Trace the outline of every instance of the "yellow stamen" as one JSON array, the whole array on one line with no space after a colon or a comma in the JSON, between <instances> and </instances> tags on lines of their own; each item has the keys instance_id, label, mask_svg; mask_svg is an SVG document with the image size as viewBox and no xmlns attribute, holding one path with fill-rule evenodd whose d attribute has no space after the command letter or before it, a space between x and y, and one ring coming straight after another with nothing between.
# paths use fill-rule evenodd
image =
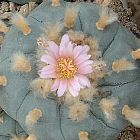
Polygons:
<instances>
[{"instance_id":1,"label":"yellow stamen","mask_svg":"<svg viewBox=\"0 0 140 140\"><path fill-rule=\"evenodd\" d=\"M75 73L76 75L77 69L77 68L74 62L71 58L59 58L57 61L57 72L58 78L62 78L69 79L73 77L74 77Z\"/></svg>"}]
</instances>

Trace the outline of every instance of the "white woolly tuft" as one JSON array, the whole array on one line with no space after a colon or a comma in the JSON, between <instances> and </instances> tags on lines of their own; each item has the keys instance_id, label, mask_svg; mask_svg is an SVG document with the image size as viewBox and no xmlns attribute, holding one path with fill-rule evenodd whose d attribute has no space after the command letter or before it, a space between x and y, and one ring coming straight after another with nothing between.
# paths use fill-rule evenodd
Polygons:
<instances>
[{"instance_id":1,"label":"white woolly tuft","mask_svg":"<svg viewBox=\"0 0 140 140\"><path fill-rule=\"evenodd\" d=\"M31 70L31 66L29 60L25 55L25 54L21 52L18 52L14 54L12 58L12 61L11 70L14 71L26 72L30 72Z\"/></svg>"},{"instance_id":2,"label":"white woolly tuft","mask_svg":"<svg viewBox=\"0 0 140 140\"><path fill-rule=\"evenodd\" d=\"M2 115L0 118L0 123L4 123L4 117Z\"/></svg>"},{"instance_id":3,"label":"white woolly tuft","mask_svg":"<svg viewBox=\"0 0 140 140\"><path fill-rule=\"evenodd\" d=\"M107 119L108 122L110 123L114 120L116 119L115 111L115 107L118 103L118 99L114 98L110 99L103 98L100 102L100 107L102 110Z\"/></svg>"},{"instance_id":4,"label":"white woolly tuft","mask_svg":"<svg viewBox=\"0 0 140 140\"><path fill-rule=\"evenodd\" d=\"M68 91L65 95L64 103L66 106L70 106L79 101L79 96L77 97L73 97Z\"/></svg>"},{"instance_id":5,"label":"white woolly tuft","mask_svg":"<svg viewBox=\"0 0 140 140\"><path fill-rule=\"evenodd\" d=\"M0 75L0 86L6 86L7 84L7 80L6 76Z\"/></svg>"},{"instance_id":6,"label":"white woolly tuft","mask_svg":"<svg viewBox=\"0 0 140 140\"><path fill-rule=\"evenodd\" d=\"M98 4L103 4L101 3L105 0L96 0L94 1Z\"/></svg>"},{"instance_id":7,"label":"white woolly tuft","mask_svg":"<svg viewBox=\"0 0 140 140\"><path fill-rule=\"evenodd\" d=\"M37 140L36 136L34 134L30 134L25 140Z\"/></svg>"},{"instance_id":8,"label":"white woolly tuft","mask_svg":"<svg viewBox=\"0 0 140 140\"><path fill-rule=\"evenodd\" d=\"M51 79L46 79L36 78L38 79L34 79L31 83L31 86L34 91L34 94L36 95L43 96L41 97L46 98L51 91L51 87L53 83L53 80Z\"/></svg>"},{"instance_id":9,"label":"white woolly tuft","mask_svg":"<svg viewBox=\"0 0 140 140\"><path fill-rule=\"evenodd\" d=\"M128 121L129 121L136 127L140 128L140 111L135 109L131 109L128 105L124 105L123 110L122 108L122 113Z\"/></svg>"},{"instance_id":10,"label":"white woolly tuft","mask_svg":"<svg viewBox=\"0 0 140 140\"><path fill-rule=\"evenodd\" d=\"M107 24L110 24L118 20L118 16L117 13L113 12L113 10L110 10L109 15L109 17L107 21Z\"/></svg>"},{"instance_id":11,"label":"white woolly tuft","mask_svg":"<svg viewBox=\"0 0 140 140\"><path fill-rule=\"evenodd\" d=\"M55 7L60 6L60 0L52 0L52 6Z\"/></svg>"},{"instance_id":12,"label":"white woolly tuft","mask_svg":"<svg viewBox=\"0 0 140 140\"><path fill-rule=\"evenodd\" d=\"M80 131L82 132L79 132L78 136L79 134L79 140L89 140L88 136L88 132L84 131Z\"/></svg>"},{"instance_id":13,"label":"white woolly tuft","mask_svg":"<svg viewBox=\"0 0 140 140\"><path fill-rule=\"evenodd\" d=\"M22 31L24 35L27 35L31 33L31 29L28 24L25 18L19 13L17 13L13 14L13 16L11 17L11 21L13 25L15 25L18 29Z\"/></svg>"},{"instance_id":14,"label":"white woolly tuft","mask_svg":"<svg viewBox=\"0 0 140 140\"><path fill-rule=\"evenodd\" d=\"M140 59L140 48L134 51L132 51L132 58L136 60L139 59Z\"/></svg>"},{"instance_id":15,"label":"white woolly tuft","mask_svg":"<svg viewBox=\"0 0 140 140\"><path fill-rule=\"evenodd\" d=\"M92 87L88 88L85 88L80 90L79 96L82 101L92 101L93 99L93 94L94 96L97 92L97 89L96 89Z\"/></svg>"},{"instance_id":16,"label":"white woolly tuft","mask_svg":"<svg viewBox=\"0 0 140 140\"><path fill-rule=\"evenodd\" d=\"M37 122L40 117L42 117L43 114L41 110L36 108L34 109L27 114L25 124L26 122L26 125L30 127L32 125L36 123L37 123Z\"/></svg>"},{"instance_id":17,"label":"white woolly tuft","mask_svg":"<svg viewBox=\"0 0 140 140\"><path fill-rule=\"evenodd\" d=\"M53 41L57 44L59 44L61 39L61 35L60 34L63 28L63 24L62 24L58 22L54 23L47 23L43 29L43 32L44 30L46 37L47 35L47 40L49 41Z\"/></svg>"},{"instance_id":18,"label":"white woolly tuft","mask_svg":"<svg viewBox=\"0 0 140 140\"><path fill-rule=\"evenodd\" d=\"M1 19L0 22L0 32L1 32L5 33L9 31L9 27L7 27L7 26Z\"/></svg>"},{"instance_id":19,"label":"white woolly tuft","mask_svg":"<svg viewBox=\"0 0 140 140\"><path fill-rule=\"evenodd\" d=\"M68 28L72 28L74 26L78 13L78 8L70 6L69 5L66 9L65 16L65 26Z\"/></svg>"},{"instance_id":20,"label":"white woolly tuft","mask_svg":"<svg viewBox=\"0 0 140 140\"><path fill-rule=\"evenodd\" d=\"M11 139L9 140L26 140L26 137L24 136L19 136L13 135Z\"/></svg>"},{"instance_id":21,"label":"white woolly tuft","mask_svg":"<svg viewBox=\"0 0 140 140\"><path fill-rule=\"evenodd\" d=\"M95 1L98 5L99 4L103 6L108 6L111 2L113 0L97 0Z\"/></svg>"},{"instance_id":22,"label":"white woolly tuft","mask_svg":"<svg viewBox=\"0 0 140 140\"><path fill-rule=\"evenodd\" d=\"M124 58L117 60L113 62L112 67L113 71L117 72L118 73L122 71L124 71L136 69L136 67L133 63L129 61Z\"/></svg>"},{"instance_id":23,"label":"white woolly tuft","mask_svg":"<svg viewBox=\"0 0 140 140\"><path fill-rule=\"evenodd\" d=\"M99 12L99 16L102 17L110 15L109 14L109 8L107 7L101 7L100 11Z\"/></svg>"},{"instance_id":24,"label":"white woolly tuft","mask_svg":"<svg viewBox=\"0 0 140 140\"><path fill-rule=\"evenodd\" d=\"M100 30L104 30L106 26L116 21L117 21L118 17L119 16L107 7L103 6L101 9L100 14L99 12L100 17L97 23L96 24L97 29Z\"/></svg>"},{"instance_id":25,"label":"white woolly tuft","mask_svg":"<svg viewBox=\"0 0 140 140\"><path fill-rule=\"evenodd\" d=\"M113 0L104 0L102 4L104 6L108 6L111 2Z\"/></svg>"},{"instance_id":26,"label":"white woolly tuft","mask_svg":"<svg viewBox=\"0 0 140 140\"><path fill-rule=\"evenodd\" d=\"M89 107L88 104L84 104L84 103L79 101L79 102L74 103L73 105L69 107L69 117L74 121L79 121L83 120L88 117L88 111Z\"/></svg>"}]
</instances>

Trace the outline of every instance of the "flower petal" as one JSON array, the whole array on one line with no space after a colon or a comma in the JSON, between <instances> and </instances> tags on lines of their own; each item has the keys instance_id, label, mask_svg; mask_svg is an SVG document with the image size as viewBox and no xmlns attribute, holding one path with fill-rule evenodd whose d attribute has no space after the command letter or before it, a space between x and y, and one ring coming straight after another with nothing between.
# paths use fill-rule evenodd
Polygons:
<instances>
[{"instance_id":1,"label":"flower petal","mask_svg":"<svg viewBox=\"0 0 140 140\"><path fill-rule=\"evenodd\" d=\"M76 65L78 65L84 62L85 61L87 61L91 56L92 55L82 54L78 56L75 60Z\"/></svg>"},{"instance_id":2,"label":"flower petal","mask_svg":"<svg viewBox=\"0 0 140 140\"><path fill-rule=\"evenodd\" d=\"M78 78L75 76L74 78L70 80L70 83L74 90L75 89L76 91L80 91L81 86L80 85L78 81Z\"/></svg>"},{"instance_id":3,"label":"flower petal","mask_svg":"<svg viewBox=\"0 0 140 140\"><path fill-rule=\"evenodd\" d=\"M67 54L65 54L69 57L72 57L73 55L73 51L74 43L73 45L70 41L67 48Z\"/></svg>"},{"instance_id":4,"label":"flower petal","mask_svg":"<svg viewBox=\"0 0 140 140\"><path fill-rule=\"evenodd\" d=\"M54 58L58 58L59 56L59 48L55 42L51 41L48 42L49 46L47 49L49 54L50 53L54 56L56 57Z\"/></svg>"},{"instance_id":5,"label":"flower petal","mask_svg":"<svg viewBox=\"0 0 140 140\"><path fill-rule=\"evenodd\" d=\"M59 85L58 92L57 90L58 97L59 97L63 96L65 92L67 89L67 80L61 80Z\"/></svg>"},{"instance_id":6,"label":"flower petal","mask_svg":"<svg viewBox=\"0 0 140 140\"><path fill-rule=\"evenodd\" d=\"M73 88L73 87L70 83L68 85L68 89L71 95L75 97L79 95L79 92Z\"/></svg>"},{"instance_id":7,"label":"flower petal","mask_svg":"<svg viewBox=\"0 0 140 140\"><path fill-rule=\"evenodd\" d=\"M87 53L90 49L91 48L87 45L85 45L84 44L82 53Z\"/></svg>"},{"instance_id":8,"label":"flower petal","mask_svg":"<svg viewBox=\"0 0 140 140\"><path fill-rule=\"evenodd\" d=\"M90 49L91 48L87 45L83 45L85 46L78 46L74 47L73 53L74 57L74 59L78 57L80 55L87 54L87 53Z\"/></svg>"},{"instance_id":9,"label":"flower petal","mask_svg":"<svg viewBox=\"0 0 140 140\"><path fill-rule=\"evenodd\" d=\"M54 56L44 55L41 57L41 61L47 63L47 64L56 65L56 59L54 58L52 57Z\"/></svg>"},{"instance_id":10,"label":"flower petal","mask_svg":"<svg viewBox=\"0 0 140 140\"><path fill-rule=\"evenodd\" d=\"M67 34L63 35L63 36L61 40L60 46L64 47L62 46L68 46L68 44L70 41L68 34Z\"/></svg>"},{"instance_id":11,"label":"flower petal","mask_svg":"<svg viewBox=\"0 0 140 140\"><path fill-rule=\"evenodd\" d=\"M56 73L53 73L47 74L43 72L42 72L40 73L39 74L40 78L44 78L42 79L47 78L56 78Z\"/></svg>"},{"instance_id":12,"label":"flower petal","mask_svg":"<svg viewBox=\"0 0 140 140\"><path fill-rule=\"evenodd\" d=\"M38 71L39 74L41 78L56 78L56 76L55 67L53 65L49 65L45 67Z\"/></svg>"},{"instance_id":13,"label":"flower petal","mask_svg":"<svg viewBox=\"0 0 140 140\"><path fill-rule=\"evenodd\" d=\"M59 54L62 58L63 57L67 56L67 48L70 41L69 38L70 37L66 34L62 37L60 45Z\"/></svg>"},{"instance_id":14,"label":"flower petal","mask_svg":"<svg viewBox=\"0 0 140 140\"><path fill-rule=\"evenodd\" d=\"M51 91L55 91L59 88L60 80L59 79L55 79L55 80L51 88Z\"/></svg>"},{"instance_id":15,"label":"flower petal","mask_svg":"<svg viewBox=\"0 0 140 140\"><path fill-rule=\"evenodd\" d=\"M78 69L78 73L81 74L89 74L93 72L93 70L92 66L88 65L90 66L85 66L87 67L83 66L85 67L79 66Z\"/></svg>"},{"instance_id":16,"label":"flower petal","mask_svg":"<svg viewBox=\"0 0 140 140\"><path fill-rule=\"evenodd\" d=\"M59 53L60 57L66 57L67 55L67 46L62 46L60 45Z\"/></svg>"},{"instance_id":17,"label":"flower petal","mask_svg":"<svg viewBox=\"0 0 140 140\"><path fill-rule=\"evenodd\" d=\"M55 66L51 65L48 65L44 67L38 72L43 72L47 74L49 74L55 72L56 70Z\"/></svg>"},{"instance_id":18,"label":"flower petal","mask_svg":"<svg viewBox=\"0 0 140 140\"><path fill-rule=\"evenodd\" d=\"M82 75L78 74L80 75L77 75L78 79L79 79L79 83L83 86L86 87L90 87L91 85L89 80L86 76Z\"/></svg>"},{"instance_id":19,"label":"flower petal","mask_svg":"<svg viewBox=\"0 0 140 140\"><path fill-rule=\"evenodd\" d=\"M88 61L84 61L84 62L77 65L77 67L84 67L89 66L95 62L92 60L86 60Z\"/></svg>"},{"instance_id":20,"label":"flower petal","mask_svg":"<svg viewBox=\"0 0 140 140\"><path fill-rule=\"evenodd\" d=\"M75 48L74 46L73 54L75 60L79 55L80 55L83 50L83 47L81 46L77 46Z\"/></svg>"}]
</instances>

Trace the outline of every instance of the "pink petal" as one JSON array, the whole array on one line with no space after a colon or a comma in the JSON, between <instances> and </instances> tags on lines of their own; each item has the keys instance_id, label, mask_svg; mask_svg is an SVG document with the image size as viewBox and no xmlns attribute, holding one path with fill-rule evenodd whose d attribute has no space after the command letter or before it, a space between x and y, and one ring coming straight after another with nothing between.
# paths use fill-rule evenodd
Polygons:
<instances>
[{"instance_id":1,"label":"pink petal","mask_svg":"<svg viewBox=\"0 0 140 140\"><path fill-rule=\"evenodd\" d=\"M90 87L91 85L89 80L86 76L82 75L77 75L78 79L79 79L79 83L83 86L86 87Z\"/></svg>"},{"instance_id":2,"label":"pink petal","mask_svg":"<svg viewBox=\"0 0 140 140\"><path fill-rule=\"evenodd\" d=\"M54 73L56 70L55 66L51 65L48 65L44 67L38 72L43 72L47 74Z\"/></svg>"},{"instance_id":3,"label":"pink petal","mask_svg":"<svg viewBox=\"0 0 140 140\"><path fill-rule=\"evenodd\" d=\"M42 79L47 78L56 78L56 73L54 73L46 74L42 72L40 73L39 74L40 78L44 78Z\"/></svg>"},{"instance_id":4,"label":"pink petal","mask_svg":"<svg viewBox=\"0 0 140 140\"><path fill-rule=\"evenodd\" d=\"M67 34L63 35L63 36L61 40L60 46L68 46L68 44L70 41L68 34Z\"/></svg>"},{"instance_id":5,"label":"pink petal","mask_svg":"<svg viewBox=\"0 0 140 140\"><path fill-rule=\"evenodd\" d=\"M75 59L80 55L82 55L87 54L87 53L90 49L88 45L83 45L85 46L78 46L74 47L73 54L74 59Z\"/></svg>"},{"instance_id":6,"label":"pink petal","mask_svg":"<svg viewBox=\"0 0 140 140\"><path fill-rule=\"evenodd\" d=\"M47 47L48 52L49 54L49 52L57 58L59 57L59 48L55 42L51 41L48 42L49 46L48 49Z\"/></svg>"},{"instance_id":7,"label":"pink petal","mask_svg":"<svg viewBox=\"0 0 140 140\"><path fill-rule=\"evenodd\" d=\"M91 56L92 55L82 54L76 58L75 61L76 65L77 65L84 62L85 61L87 61Z\"/></svg>"},{"instance_id":8,"label":"pink petal","mask_svg":"<svg viewBox=\"0 0 140 140\"><path fill-rule=\"evenodd\" d=\"M81 46L78 46L74 47L73 53L74 59L80 55L83 50L83 47Z\"/></svg>"},{"instance_id":9,"label":"pink petal","mask_svg":"<svg viewBox=\"0 0 140 140\"><path fill-rule=\"evenodd\" d=\"M82 53L87 53L90 49L91 48L87 45L85 45L84 44Z\"/></svg>"},{"instance_id":10,"label":"pink petal","mask_svg":"<svg viewBox=\"0 0 140 140\"><path fill-rule=\"evenodd\" d=\"M67 46L60 46L59 53L60 56L62 57L66 57L67 55Z\"/></svg>"},{"instance_id":11,"label":"pink petal","mask_svg":"<svg viewBox=\"0 0 140 140\"><path fill-rule=\"evenodd\" d=\"M77 65L77 67L85 67L94 63L94 61L90 60L86 60L88 61L84 61L84 62Z\"/></svg>"},{"instance_id":12,"label":"pink petal","mask_svg":"<svg viewBox=\"0 0 140 140\"><path fill-rule=\"evenodd\" d=\"M71 95L75 97L79 95L79 92L75 90L71 84L68 84L68 89Z\"/></svg>"},{"instance_id":13,"label":"pink petal","mask_svg":"<svg viewBox=\"0 0 140 140\"><path fill-rule=\"evenodd\" d=\"M72 57L73 55L73 51L74 43L73 45L70 41L67 48L67 54L65 54L69 57Z\"/></svg>"},{"instance_id":14,"label":"pink petal","mask_svg":"<svg viewBox=\"0 0 140 140\"><path fill-rule=\"evenodd\" d=\"M75 76L74 78L70 80L70 83L74 90L75 89L76 91L80 91L81 86L80 85L78 81L78 78Z\"/></svg>"},{"instance_id":15,"label":"pink petal","mask_svg":"<svg viewBox=\"0 0 140 140\"><path fill-rule=\"evenodd\" d=\"M74 47L73 53L74 57L75 58L77 58L80 54L84 55L82 54L87 54L87 53L90 49L88 45L83 45L85 46L78 46Z\"/></svg>"},{"instance_id":16,"label":"pink petal","mask_svg":"<svg viewBox=\"0 0 140 140\"><path fill-rule=\"evenodd\" d=\"M59 85L58 92L57 90L58 97L59 97L63 96L65 92L67 89L67 80L61 80Z\"/></svg>"},{"instance_id":17,"label":"pink petal","mask_svg":"<svg viewBox=\"0 0 140 140\"><path fill-rule=\"evenodd\" d=\"M45 67L38 71L39 74L41 78L56 78L56 76L55 67L51 65L49 65Z\"/></svg>"},{"instance_id":18,"label":"pink petal","mask_svg":"<svg viewBox=\"0 0 140 140\"><path fill-rule=\"evenodd\" d=\"M59 54L62 58L63 57L67 56L67 50L68 46L70 39L69 41L69 36L66 34L62 37L60 45Z\"/></svg>"},{"instance_id":19,"label":"pink petal","mask_svg":"<svg viewBox=\"0 0 140 140\"><path fill-rule=\"evenodd\" d=\"M89 74L93 72L92 65L91 67L90 65L85 67L79 66L78 69L78 73L81 74Z\"/></svg>"},{"instance_id":20,"label":"pink petal","mask_svg":"<svg viewBox=\"0 0 140 140\"><path fill-rule=\"evenodd\" d=\"M56 59L54 58L52 57L54 56L44 55L41 57L41 61L44 62L48 63L46 64L56 65Z\"/></svg>"},{"instance_id":21,"label":"pink petal","mask_svg":"<svg viewBox=\"0 0 140 140\"><path fill-rule=\"evenodd\" d=\"M59 88L60 80L58 79L56 79L53 84L51 88L51 91L55 91Z\"/></svg>"}]
</instances>

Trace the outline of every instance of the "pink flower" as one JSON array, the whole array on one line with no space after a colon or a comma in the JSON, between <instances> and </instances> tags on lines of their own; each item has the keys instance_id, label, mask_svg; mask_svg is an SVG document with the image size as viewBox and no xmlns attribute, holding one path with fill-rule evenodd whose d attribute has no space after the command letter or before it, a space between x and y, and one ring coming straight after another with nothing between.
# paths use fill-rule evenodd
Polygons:
<instances>
[{"instance_id":1,"label":"pink flower","mask_svg":"<svg viewBox=\"0 0 140 140\"><path fill-rule=\"evenodd\" d=\"M47 49L46 54L41 57L41 61L46 63L49 65L47 65L39 71L39 74L41 78L51 78L55 80L51 88L52 91L56 91L57 89L57 93L59 97L64 95L65 92L69 91L74 97L78 95L81 88L90 87L90 82L88 78L87 79L87 74L89 74L93 72L91 64L93 64L93 60L89 60L91 56L92 55L88 55L89 47L90 46L84 45L85 46L80 45L76 45L71 42L68 35L66 33L62 38L61 40L60 47L57 46L55 42L52 41L48 42L49 46Z\"/></svg>"}]
</instances>

